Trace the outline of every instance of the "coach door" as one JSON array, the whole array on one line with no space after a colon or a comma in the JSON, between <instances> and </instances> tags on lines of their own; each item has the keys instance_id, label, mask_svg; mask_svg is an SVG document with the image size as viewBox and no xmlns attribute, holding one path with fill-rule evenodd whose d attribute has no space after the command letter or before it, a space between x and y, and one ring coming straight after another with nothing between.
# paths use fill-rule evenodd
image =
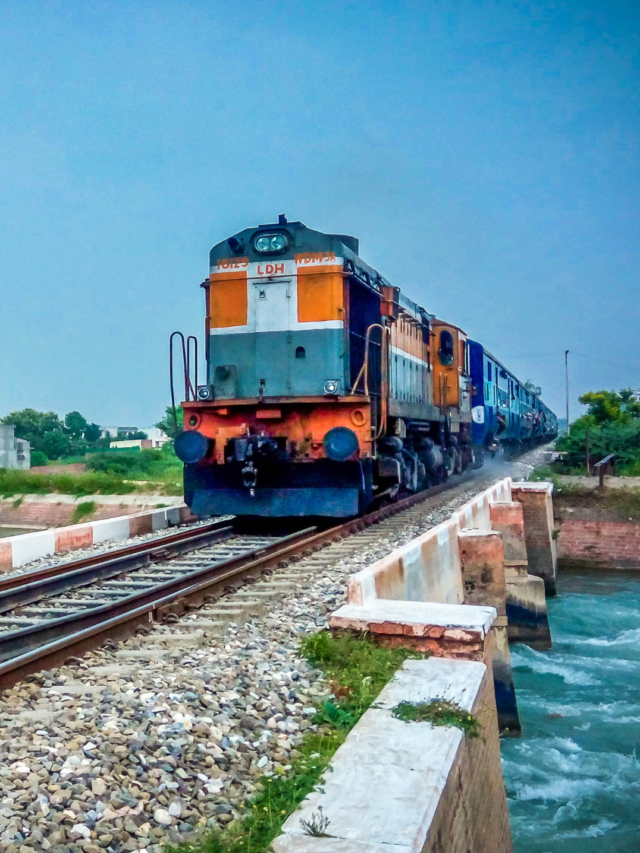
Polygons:
<instances>
[{"instance_id":1,"label":"coach door","mask_svg":"<svg viewBox=\"0 0 640 853\"><path fill-rule=\"evenodd\" d=\"M295 288L292 280L277 280L252 283L252 297L248 315L248 324L254 343L257 394L262 389L263 396L277 396L290 394L290 360L288 340L295 315Z\"/></svg>"}]
</instances>

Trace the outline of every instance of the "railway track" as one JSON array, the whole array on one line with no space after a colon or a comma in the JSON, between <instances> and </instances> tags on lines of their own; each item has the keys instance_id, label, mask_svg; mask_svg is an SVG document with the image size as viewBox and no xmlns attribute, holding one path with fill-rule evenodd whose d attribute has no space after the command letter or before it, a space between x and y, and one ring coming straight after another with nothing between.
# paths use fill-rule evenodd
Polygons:
<instances>
[{"instance_id":1,"label":"railway track","mask_svg":"<svg viewBox=\"0 0 640 853\"><path fill-rule=\"evenodd\" d=\"M32 673L60 665L109 641L115 642L212 603L275 568L282 567L351 534L396 516L423 511L418 505L455 486L463 485L479 476L476 470L447 483L417 494L364 516L324 530L312 527L282 536L246 534L236 531L232 520L222 519L200 527L112 551L0 579L0 691L10 687ZM398 525L407 523L399 518Z\"/></svg>"}]
</instances>

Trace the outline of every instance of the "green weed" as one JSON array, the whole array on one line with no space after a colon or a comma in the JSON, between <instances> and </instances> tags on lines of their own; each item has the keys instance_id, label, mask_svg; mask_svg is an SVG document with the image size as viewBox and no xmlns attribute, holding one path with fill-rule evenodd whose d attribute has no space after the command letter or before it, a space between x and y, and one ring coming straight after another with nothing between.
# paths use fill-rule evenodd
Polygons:
<instances>
[{"instance_id":1,"label":"green weed","mask_svg":"<svg viewBox=\"0 0 640 853\"><path fill-rule=\"evenodd\" d=\"M402 702L392 709L393 716L406 722L429 722L433 725L440 726L451 726L459 728L470 738L477 738L481 732L480 724L476 717L463 709L458 705L444 699L436 699L429 702L418 703Z\"/></svg>"},{"instance_id":2,"label":"green weed","mask_svg":"<svg viewBox=\"0 0 640 853\"><path fill-rule=\"evenodd\" d=\"M95 501L85 501L77 504L72 515L71 521L75 524L80 522L95 512L97 505Z\"/></svg>"}]
</instances>

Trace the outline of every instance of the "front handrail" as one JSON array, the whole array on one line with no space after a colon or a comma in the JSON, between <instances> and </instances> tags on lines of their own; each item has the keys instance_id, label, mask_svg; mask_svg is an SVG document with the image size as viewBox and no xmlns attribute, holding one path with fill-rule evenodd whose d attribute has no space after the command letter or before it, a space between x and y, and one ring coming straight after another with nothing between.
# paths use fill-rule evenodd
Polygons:
<instances>
[{"instance_id":1,"label":"front handrail","mask_svg":"<svg viewBox=\"0 0 640 853\"><path fill-rule=\"evenodd\" d=\"M178 338L180 342L180 348L182 355L182 362L184 385L184 402L197 400L198 372L198 345L197 338L191 335L186 338L182 332L175 331L170 334L169 351L169 368L171 404L174 426L174 437L179 431L175 398L174 375L174 338ZM190 377L193 371L195 384Z\"/></svg>"}]
</instances>

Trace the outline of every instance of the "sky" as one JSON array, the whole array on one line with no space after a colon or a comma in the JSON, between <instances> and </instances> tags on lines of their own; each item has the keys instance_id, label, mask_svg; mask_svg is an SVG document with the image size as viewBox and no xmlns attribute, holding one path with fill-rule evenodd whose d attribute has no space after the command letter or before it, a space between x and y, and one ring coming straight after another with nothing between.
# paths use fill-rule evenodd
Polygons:
<instances>
[{"instance_id":1,"label":"sky","mask_svg":"<svg viewBox=\"0 0 640 853\"><path fill-rule=\"evenodd\" d=\"M63 413L76 409L97 423L144 426L158 420L168 402L168 336L175 329L203 337L204 307L200 282L207 276L209 247L243 228L275 220L279 212L319 230L358 236L361 257L429 311L461 326L520 376L542 386L545 402L564 414L564 350L569 349L571 417L579 413L578 396L588 390L640 386L640 244L639 103L640 3L605 0L509 2L374 0L267 2L216 0L44 2L0 0L0 415L26 406Z\"/></svg>"}]
</instances>

